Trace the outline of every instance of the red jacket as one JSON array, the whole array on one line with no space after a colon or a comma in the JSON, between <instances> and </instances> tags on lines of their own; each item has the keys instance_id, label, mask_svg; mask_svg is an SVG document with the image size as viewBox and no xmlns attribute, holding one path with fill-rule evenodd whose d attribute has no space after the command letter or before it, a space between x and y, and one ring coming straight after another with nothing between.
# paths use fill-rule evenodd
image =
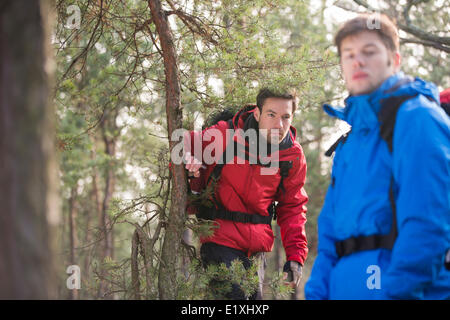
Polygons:
<instances>
[{"instance_id":1,"label":"red jacket","mask_svg":"<svg viewBox=\"0 0 450 320\"><path fill-rule=\"evenodd\" d=\"M280 190L277 192L281 177L279 173L280 169L276 168L273 175L261 175L261 165L251 164L247 160L242 164L238 164L235 155L234 162L223 167L219 181L216 186L215 198L228 210L243 212L251 214L269 215L267 209L273 201L277 201L277 221L280 226L282 241L286 254L287 261L297 261L303 265L308 251L305 231L307 195L303 188L306 176L306 160L300 145L296 140L296 129L292 127L288 136L283 142L284 149L280 144L279 161L292 161L293 165L283 183L285 191ZM257 252L268 252L272 250L274 241L274 235L271 228L268 224L256 224L235 222L227 220L216 219L218 226L211 237L199 239L203 242L212 242L247 252L249 256ZM228 129L244 129L253 115L254 109L247 108L243 109L234 116L233 121L220 121L215 125L202 131L202 151L214 149L211 143L218 143L218 151L222 146L225 150L226 143L217 138L219 131L224 138ZM214 168L215 162L201 169L201 178L192 180L191 185L193 189L203 188L206 181ZM242 131L236 131L233 139L239 143L244 143L241 135ZM194 144L194 139L199 138L200 133L191 132L191 149ZM211 154L218 159L221 155ZM211 134L216 135L210 139Z\"/></svg>"},{"instance_id":2,"label":"red jacket","mask_svg":"<svg viewBox=\"0 0 450 320\"><path fill-rule=\"evenodd\" d=\"M440 102L443 103L450 103L450 88L448 88L446 89L440 93Z\"/></svg>"}]
</instances>

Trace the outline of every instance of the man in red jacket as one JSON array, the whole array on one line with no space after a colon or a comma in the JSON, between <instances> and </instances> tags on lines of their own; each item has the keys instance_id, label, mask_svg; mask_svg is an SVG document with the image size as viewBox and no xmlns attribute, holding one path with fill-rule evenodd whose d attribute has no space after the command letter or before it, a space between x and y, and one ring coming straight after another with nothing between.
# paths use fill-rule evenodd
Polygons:
<instances>
[{"instance_id":1,"label":"man in red jacket","mask_svg":"<svg viewBox=\"0 0 450 320\"><path fill-rule=\"evenodd\" d=\"M308 251L305 231L307 195L303 188L306 176L306 161L301 146L296 140L296 130L291 124L296 107L296 93L262 89L257 96L257 106L247 106L234 115L230 121L221 121L199 133L191 132L189 143L192 153L187 152L186 169L195 177L197 188L202 189L213 180L212 176L218 180L214 187L212 208L204 208L198 217L214 220L217 226L212 236L200 239L202 244L200 252L204 265L225 263L229 268L233 260L240 259L246 269L251 265L249 258L255 255L262 255L273 250L274 236L271 226L271 221L275 210L278 224L280 226L282 242L286 252L285 277L292 272L292 278L289 284L293 287L299 284L303 265ZM225 297L234 299L246 299L244 292L234 283L231 292ZM260 289L256 298L262 298L262 288L263 272L258 272L260 279ZM194 145L201 146L201 153L194 149ZM208 159L206 154L209 150L212 159ZM238 150L236 155L232 151Z\"/></svg>"}]
</instances>

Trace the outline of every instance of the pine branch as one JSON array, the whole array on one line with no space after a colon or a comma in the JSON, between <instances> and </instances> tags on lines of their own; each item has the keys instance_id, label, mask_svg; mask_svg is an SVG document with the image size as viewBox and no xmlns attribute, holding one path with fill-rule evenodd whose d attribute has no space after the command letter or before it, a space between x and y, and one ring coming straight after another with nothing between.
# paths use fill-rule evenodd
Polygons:
<instances>
[{"instance_id":1,"label":"pine branch","mask_svg":"<svg viewBox=\"0 0 450 320\"><path fill-rule=\"evenodd\" d=\"M427 31L423 30L412 23L410 15L410 11L412 7L424 3L429 2L429 0L408 0L408 1L402 13L402 16L405 22L397 21L398 28L405 32L418 38L418 40L413 40L411 39L407 42L420 44L433 47L446 52L449 52L450 41L450 37L444 37L436 36ZM383 13L393 18L397 18L392 16L388 11L381 11L370 6L366 1L362 0L352 0L357 4L364 7L370 11Z\"/></svg>"},{"instance_id":2,"label":"pine branch","mask_svg":"<svg viewBox=\"0 0 450 320\"><path fill-rule=\"evenodd\" d=\"M450 47L445 46L439 43L431 41L414 39L400 38L400 42L403 43L409 43L418 44L429 47L433 47L434 48L445 52L450 53Z\"/></svg>"},{"instance_id":3,"label":"pine branch","mask_svg":"<svg viewBox=\"0 0 450 320\"><path fill-rule=\"evenodd\" d=\"M92 33L87 45L82 51L81 53L76 56L63 75L61 79L65 79L68 74L73 67L77 62L79 59L84 58L82 66L80 70L80 71L84 69L86 63L87 57L87 55L89 51L95 44L97 42L101 35L103 30L103 26L102 26L100 34L94 42L94 38L102 20L103 16L103 0L100 0L100 13L99 11L97 22Z\"/></svg>"}]
</instances>

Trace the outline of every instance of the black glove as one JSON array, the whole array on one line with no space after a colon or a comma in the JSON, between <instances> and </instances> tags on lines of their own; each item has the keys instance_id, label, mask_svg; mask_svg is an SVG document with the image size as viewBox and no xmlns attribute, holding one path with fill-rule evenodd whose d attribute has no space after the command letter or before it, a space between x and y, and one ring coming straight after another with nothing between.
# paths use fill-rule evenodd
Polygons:
<instances>
[{"instance_id":1,"label":"black glove","mask_svg":"<svg viewBox=\"0 0 450 320\"><path fill-rule=\"evenodd\" d=\"M283 269L283 273L284 271L285 275L284 279L291 283L296 286L297 288L300 283L300 282L302 275L302 266L299 262L295 261L287 261L284 266Z\"/></svg>"}]
</instances>

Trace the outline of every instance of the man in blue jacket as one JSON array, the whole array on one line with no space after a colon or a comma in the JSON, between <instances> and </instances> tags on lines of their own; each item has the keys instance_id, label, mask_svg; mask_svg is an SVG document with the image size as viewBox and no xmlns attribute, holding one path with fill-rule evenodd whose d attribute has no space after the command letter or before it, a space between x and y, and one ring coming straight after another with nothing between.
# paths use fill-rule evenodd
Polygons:
<instances>
[{"instance_id":1,"label":"man in blue jacket","mask_svg":"<svg viewBox=\"0 0 450 320\"><path fill-rule=\"evenodd\" d=\"M412 80L400 71L399 37L395 26L385 15L361 15L344 23L335 38L343 77L350 95L345 101L345 107L324 106L325 111L331 116L345 121L353 128L335 147L331 181L318 222L318 254L308 282L305 287L306 299L450 299L450 270L445 268L450 246L450 119L439 103L438 91L435 85L417 78Z\"/></svg>"}]
</instances>

